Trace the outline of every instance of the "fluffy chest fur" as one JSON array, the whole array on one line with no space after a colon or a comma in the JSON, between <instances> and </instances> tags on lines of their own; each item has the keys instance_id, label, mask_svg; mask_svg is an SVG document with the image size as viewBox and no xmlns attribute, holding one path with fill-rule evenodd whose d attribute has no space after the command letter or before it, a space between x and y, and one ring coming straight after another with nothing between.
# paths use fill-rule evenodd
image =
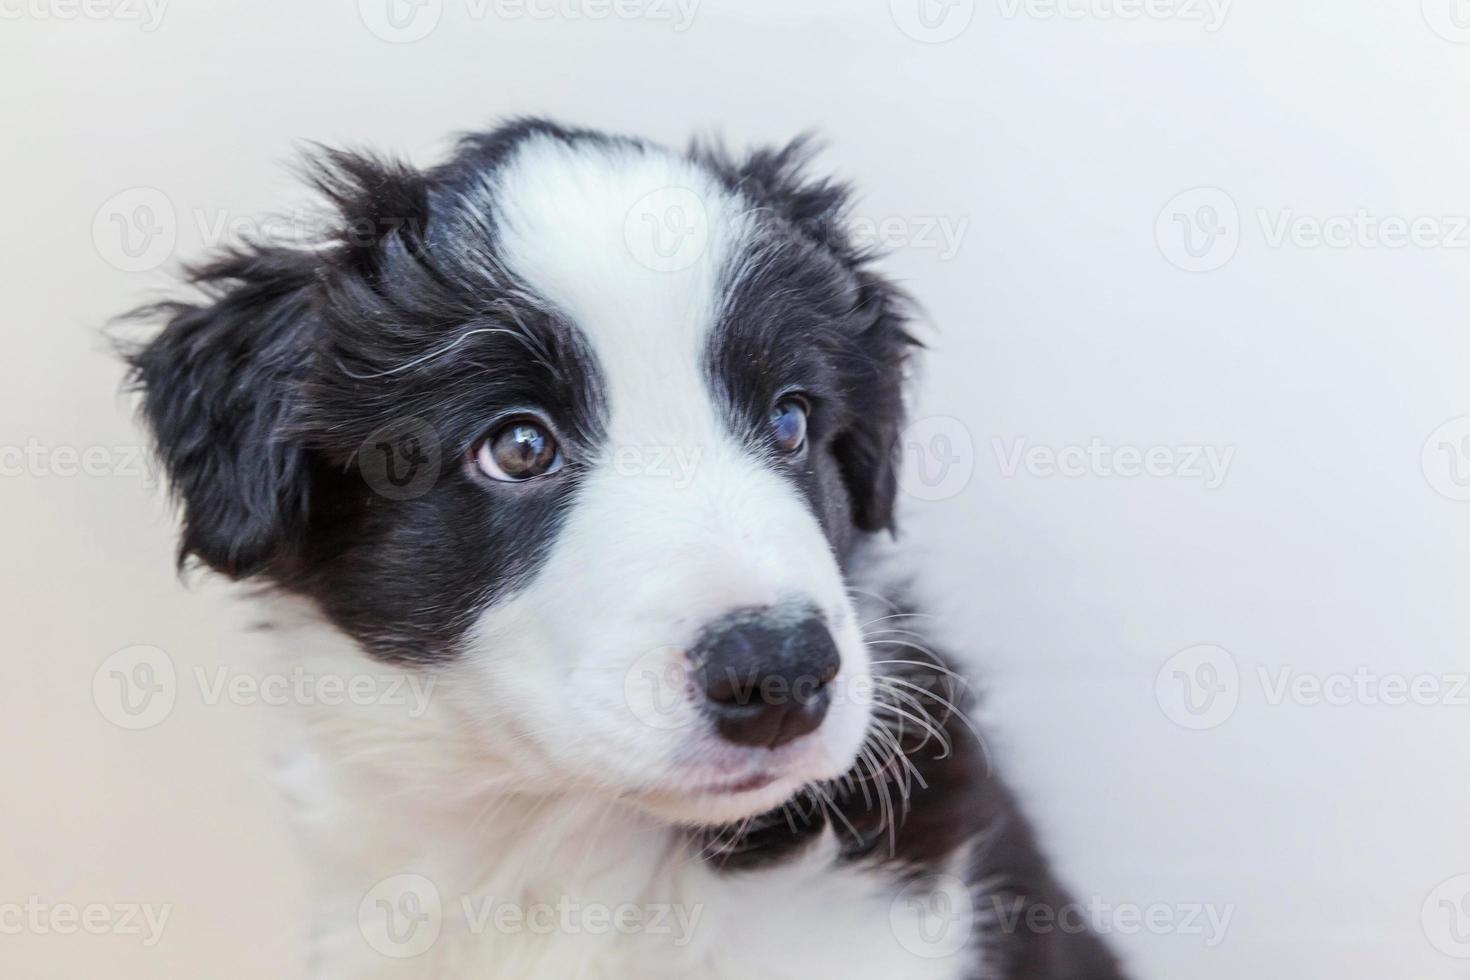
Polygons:
<instances>
[{"instance_id":1,"label":"fluffy chest fur","mask_svg":"<svg viewBox=\"0 0 1470 980\"><path fill-rule=\"evenodd\" d=\"M966 841L939 860L889 863L885 846L854 860L850 831L822 815L799 811L769 814L761 823L698 834L669 826L626 804L570 790L549 796L516 792L522 763L466 743L447 677L419 704L311 706L283 733L281 779L294 804L318 879L311 975L318 980L381 978L548 980L744 980L749 977L798 980L829 973L859 980L956 980L989 975L975 907L959 921L952 890L972 888L973 827L959 832ZM365 668L357 651L298 606L273 610L286 659L317 677L370 677L375 689L388 690L402 670L405 689L413 668Z\"/></svg>"}]
</instances>

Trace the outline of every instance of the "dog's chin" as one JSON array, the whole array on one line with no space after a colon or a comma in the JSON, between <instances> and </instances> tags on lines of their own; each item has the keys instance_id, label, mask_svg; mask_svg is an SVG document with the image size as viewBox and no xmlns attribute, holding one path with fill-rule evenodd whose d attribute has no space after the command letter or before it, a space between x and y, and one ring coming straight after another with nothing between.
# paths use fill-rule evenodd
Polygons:
<instances>
[{"instance_id":1,"label":"dog's chin","mask_svg":"<svg viewBox=\"0 0 1470 980\"><path fill-rule=\"evenodd\" d=\"M794 798L810 781L786 776L750 789L712 790L692 790L685 792L664 791L639 795L637 804L657 819L670 824L687 827L712 827L743 820L775 809Z\"/></svg>"},{"instance_id":2,"label":"dog's chin","mask_svg":"<svg viewBox=\"0 0 1470 980\"><path fill-rule=\"evenodd\" d=\"M634 803L658 819L678 826L695 827L719 826L766 813L797 797L806 788L841 776L855 764L855 759L836 760L823 757L825 753L808 751L795 758L741 768L736 775L702 767L693 767L654 789L633 794Z\"/></svg>"}]
</instances>

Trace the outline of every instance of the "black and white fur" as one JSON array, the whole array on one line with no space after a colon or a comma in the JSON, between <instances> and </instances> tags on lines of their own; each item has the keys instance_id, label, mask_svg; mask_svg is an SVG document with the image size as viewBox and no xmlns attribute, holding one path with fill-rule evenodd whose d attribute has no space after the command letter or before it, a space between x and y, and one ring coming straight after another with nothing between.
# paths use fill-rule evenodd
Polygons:
<instances>
[{"instance_id":1,"label":"black and white fur","mask_svg":"<svg viewBox=\"0 0 1470 980\"><path fill-rule=\"evenodd\" d=\"M1111 978L1117 969L1094 936L1000 924L987 910L1065 902L963 712L971 703L956 673L928 648L890 561L905 369L912 347L901 297L844 234L845 189L805 175L803 144L738 157L708 146L682 154L640 141L524 119L462 139L450 160L429 170L338 151L321 154L312 173L340 216L340 232L314 250L256 244L193 271L203 298L148 309L164 330L129 353L143 409L183 509L182 553L234 579L260 583L286 657L318 675L400 674L434 679L428 712L412 717L400 707L305 707L287 779L320 872L312 972L318 978L808 978ZM842 658L830 711L816 730L774 750L729 744L712 731L692 690L656 707L639 671L683 677L700 630L735 611L795 605L821 616ZM698 908L691 937L469 929L461 898ZM417 956L386 956L363 936L373 888L404 872L425 876L443 899L441 934ZM550 423L567 457L557 474L517 485L489 480L472 465L473 446L501 420L528 411ZM641 202L671 193L700 203L695 256L666 269L639 260L627 230ZM366 458L406 431L437 468L430 484L411 494L382 494L365 477ZM928 897L960 880L976 915L959 952L931 956L905 936L927 927ZM795 457L770 451L766 426L773 401L796 389L812 404L806 448ZM693 464L675 473L651 464L659 455Z\"/></svg>"}]
</instances>

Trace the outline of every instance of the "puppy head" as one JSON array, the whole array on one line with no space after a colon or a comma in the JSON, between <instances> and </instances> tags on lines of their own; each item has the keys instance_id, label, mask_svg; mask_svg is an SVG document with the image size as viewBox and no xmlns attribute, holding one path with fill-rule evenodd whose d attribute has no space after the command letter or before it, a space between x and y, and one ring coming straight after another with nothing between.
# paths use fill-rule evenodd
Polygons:
<instances>
[{"instance_id":1,"label":"puppy head","mask_svg":"<svg viewBox=\"0 0 1470 980\"><path fill-rule=\"evenodd\" d=\"M843 189L803 177L801 144L740 159L702 148L683 155L639 141L525 121L465 139L449 162L427 171L337 152L323 155L314 178L342 215L341 230L320 250L255 247L225 256L194 274L207 299L154 309L168 322L132 359L144 411L183 508L182 552L233 578L255 577L310 599L371 656L434 670L491 755L513 745L528 779L627 798L672 821L722 822L759 812L851 767L869 726L868 660L842 568L857 535L891 527L906 334L897 296L842 234Z\"/></svg>"}]
</instances>

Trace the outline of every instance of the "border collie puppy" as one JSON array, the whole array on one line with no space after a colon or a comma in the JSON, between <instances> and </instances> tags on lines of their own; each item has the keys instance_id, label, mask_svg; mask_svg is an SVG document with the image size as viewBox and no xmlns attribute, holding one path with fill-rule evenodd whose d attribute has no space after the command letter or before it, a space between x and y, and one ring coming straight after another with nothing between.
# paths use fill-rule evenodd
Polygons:
<instances>
[{"instance_id":1,"label":"border collie puppy","mask_svg":"<svg viewBox=\"0 0 1470 980\"><path fill-rule=\"evenodd\" d=\"M679 153L645 141L522 119L463 139L449 160L428 170L347 152L322 152L311 171L337 217L328 240L308 249L256 242L193 270L196 298L145 310L163 329L128 353L142 410L183 511L180 557L254 584L291 668L359 692L414 683L428 698L356 697L300 705L284 772L319 874L310 971L315 978L532 978L540 980L1115 978L1118 970L1096 937L1066 926L1066 900L977 740L961 675L926 643L891 555L906 363L914 346L901 297L845 232L846 190L807 175L803 144L738 156L713 147Z\"/></svg>"}]
</instances>

